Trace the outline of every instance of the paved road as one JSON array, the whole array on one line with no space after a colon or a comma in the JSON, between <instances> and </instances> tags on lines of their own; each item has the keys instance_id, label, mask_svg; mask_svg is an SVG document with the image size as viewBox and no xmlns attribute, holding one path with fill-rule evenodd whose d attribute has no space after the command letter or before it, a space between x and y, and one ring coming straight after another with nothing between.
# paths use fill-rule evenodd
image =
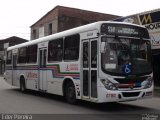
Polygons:
<instances>
[{"instance_id":1,"label":"paved road","mask_svg":"<svg viewBox=\"0 0 160 120\"><path fill-rule=\"evenodd\" d=\"M152 99L148 99L137 101L121 103L103 104L97 104L81 101L76 105L71 105L65 102L63 98L63 97L53 95L43 94L38 92L30 91L25 94L21 93L18 88L8 85L0 76L0 115L1 113L0 119L6 120L10 120L9 119L5 119L5 115L12 114L10 115L21 114L37 114L32 117L39 119L38 117L43 118L41 119L47 120L46 117L51 118L60 118L77 119L106 119L104 120L117 119L124 120L124 119L128 120L129 117L141 120L143 115L153 115L158 115L160 112L160 98L158 97L153 97ZM159 114L158 119L160 119L160 115Z\"/></svg>"}]
</instances>

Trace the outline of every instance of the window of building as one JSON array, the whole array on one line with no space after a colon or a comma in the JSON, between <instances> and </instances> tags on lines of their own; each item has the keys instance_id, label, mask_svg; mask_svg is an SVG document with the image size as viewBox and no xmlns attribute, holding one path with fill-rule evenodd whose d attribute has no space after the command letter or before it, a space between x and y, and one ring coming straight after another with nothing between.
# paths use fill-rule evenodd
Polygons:
<instances>
[{"instance_id":1,"label":"window of building","mask_svg":"<svg viewBox=\"0 0 160 120\"><path fill-rule=\"evenodd\" d=\"M74 35L70 36L69 36L65 38L64 43L64 60L78 60L79 56L79 46L80 38L79 34Z\"/></svg>"},{"instance_id":2,"label":"window of building","mask_svg":"<svg viewBox=\"0 0 160 120\"><path fill-rule=\"evenodd\" d=\"M52 24L51 22L48 26L48 35L51 35L52 33Z\"/></svg>"},{"instance_id":3,"label":"window of building","mask_svg":"<svg viewBox=\"0 0 160 120\"><path fill-rule=\"evenodd\" d=\"M7 59L6 64L11 64L12 58L12 51L8 51L7 54Z\"/></svg>"},{"instance_id":4,"label":"window of building","mask_svg":"<svg viewBox=\"0 0 160 120\"><path fill-rule=\"evenodd\" d=\"M36 63L37 61L37 45L30 45L32 46L28 46L27 51L28 61L26 62L31 63Z\"/></svg>"},{"instance_id":5,"label":"window of building","mask_svg":"<svg viewBox=\"0 0 160 120\"><path fill-rule=\"evenodd\" d=\"M61 38L59 39L50 41L49 43L48 52L48 60L49 62L54 61L62 61L63 55L63 38Z\"/></svg>"},{"instance_id":6,"label":"window of building","mask_svg":"<svg viewBox=\"0 0 160 120\"><path fill-rule=\"evenodd\" d=\"M33 32L33 39L36 39L37 37L36 38L37 34L36 29L34 29Z\"/></svg>"},{"instance_id":7,"label":"window of building","mask_svg":"<svg viewBox=\"0 0 160 120\"><path fill-rule=\"evenodd\" d=\"M21 47L23 48L19 48L18 55L18 63L26 63L27 61L27 57L26 50L27 52L27 47Z\"/></svg>"},{"instance_id":8,"label":"window of building","mask_svg":"<svg viewBox=\"0 0 160 120\"><path fill-rule=\"evenodd\" d=\"M40 27L39 28L39 38L44 37L45 36L44 31L44 26Z\"/></svg>"}]
</instances>

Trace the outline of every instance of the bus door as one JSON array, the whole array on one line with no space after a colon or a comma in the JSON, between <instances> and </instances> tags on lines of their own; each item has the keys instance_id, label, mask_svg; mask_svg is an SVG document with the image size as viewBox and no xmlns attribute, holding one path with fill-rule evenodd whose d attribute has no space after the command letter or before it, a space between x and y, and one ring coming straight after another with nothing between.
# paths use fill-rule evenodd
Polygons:
<instances>
[{"instance_id":1,"label":"bus door","mask_svg":"<svg viewBox=\"0 0 160 120\"><path fill-rule=\"evenodd\" d=\"M82 75L83 73L81 81L82 85L82 97L85 99L96 99L97 97L97 39L88 39L90 40L86 40L82 41L82 67L83 65L82 70Z\"/></svg>"},{"instance_id":2,"label":"bus door","mask_svg":"<svg viewBox=\"0 0 160 120\"><path fill-rule=\"evenodd\" d=\"M16 76L17 78L16 73L17 75L16 71L17 67L16 69L17 65L17 54L14 54L13 52L13 58L12 71L12 85L16 85Z\"/></svg>"},{"instance_id":3,"label":"bus door","mask_svg":"<svg viewBox=\"0 0 160 120\"><path fill-rule=\"evenodd\" d=\"M46 64L46 60L47 48L40 48L39 51L39 90L46 91L47 89L47 75Z\"/></svg>"}]
</instances>

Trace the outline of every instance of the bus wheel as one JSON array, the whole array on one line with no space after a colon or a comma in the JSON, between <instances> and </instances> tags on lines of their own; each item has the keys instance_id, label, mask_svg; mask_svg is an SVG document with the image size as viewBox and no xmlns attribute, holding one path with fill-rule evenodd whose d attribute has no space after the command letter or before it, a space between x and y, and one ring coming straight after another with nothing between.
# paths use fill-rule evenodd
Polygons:
<instances>
[{"instance_id":1,"label":"bus wheel","mask_svg":"<svg viewBox=\"0 0 160 120\"><path fill-rule=\"evenodd\" d=\"M26 92L26 90L25 79L22 77L20 80L20 91L24 93Z\"/></svg>"},{"instance_id":2,"label":"bus wheel","mask_svg":"<svg viewBox=\"0 0 160 120\"><path fill-rule=\"evenodd\" d=\"M77 100L76 99L75 89L74 84L70 81L66 84L65 89L65 99L66 99L68 103L73 104L75 104Z\"/></svg>"}]
</instances>

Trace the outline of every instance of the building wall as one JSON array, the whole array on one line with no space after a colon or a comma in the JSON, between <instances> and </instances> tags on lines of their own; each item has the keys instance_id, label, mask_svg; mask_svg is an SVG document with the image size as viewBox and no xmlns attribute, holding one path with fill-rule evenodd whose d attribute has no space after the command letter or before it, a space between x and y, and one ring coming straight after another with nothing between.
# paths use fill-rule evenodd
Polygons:
<instances>
[{"instance_id":1,"label":"building wall","mask_svg":"<svg viewBox=\"0 0 160 120\"><path fill-rule=\"evenodd\" d=\"M59 32L58 31L58 19L54 18L56 19L54 19L51 21L49 21L45 23L42 25L33 27L31 30L31 40L39 38L45 36L50 35L49 30L49 25L52 24L52 34ZM43 27L44 27L44 31L42 32L44 32L42 36L42 33L40 33L40 28Z\"/></svg>"},{"instance_id":2,"label":"building wall","mask_svg":"<svg viewBox=\"0 0 160 120\"><path fill-rule=\"evenodd\" d=\"M59 32L66 30L83 25L97 21L111 20L114 19L118 18L120 16L106 14L89 11L82 10L78 9L65 7L61 6L58 6L56 7L50 11L44 16L34 24L31 27L31 40L37 39L37 38L45 36ZM51 23L52 25L52 31L50 31L51 27ZM43 30L42 31L42 26L45 29ZM43 33L39 32L41 31L45 32Z\"/></svg>"},{"instance_id":3,"label":"building wall","mask_svg":"<svg viewBox=\"0 0 160 120\"><path fill-rule=\"evenodd\" d=\"M57 24L57 21L58 17L57 19L58 14L58 10L59 9L55 8L54 9L50 11L44 16L34 24L31 26L31 40L39 38L39 33L40 35L39 30L41 27L44 27L44 36L45 36L49 35L48 30L48 26L50 23L54 24L52 25L56 27L54 28L53 29L53 33L56 32L57 32L57 26L56 28Z\"/></svg>"},{"instance_id":4,"label":"building wall","mask_svg":"<svg viewBox=\"0 0 160 120\"><path fill-rule=\"evenodd\" d=\"M45 36L55 33L59 32L57 31L58 29L58 19L56 19L58 18L54 19L51 21L44 24L45 32ZM49 26L52 25L52 29L50 34L49 30Z\"/></svg>"},{"instance_id":5,"label":"building wall","mask_svg":"<svg viewBox=\"0 0 160 120\"><path fill-rule=\"evenodd\" d=\"M62 15L64 16L60 16L59 18L58 31L59 32L73 28L87 24L91 23L89 21L85 21L85 20L74 17L66 16Z\"/></svg>"}]
</instances>

